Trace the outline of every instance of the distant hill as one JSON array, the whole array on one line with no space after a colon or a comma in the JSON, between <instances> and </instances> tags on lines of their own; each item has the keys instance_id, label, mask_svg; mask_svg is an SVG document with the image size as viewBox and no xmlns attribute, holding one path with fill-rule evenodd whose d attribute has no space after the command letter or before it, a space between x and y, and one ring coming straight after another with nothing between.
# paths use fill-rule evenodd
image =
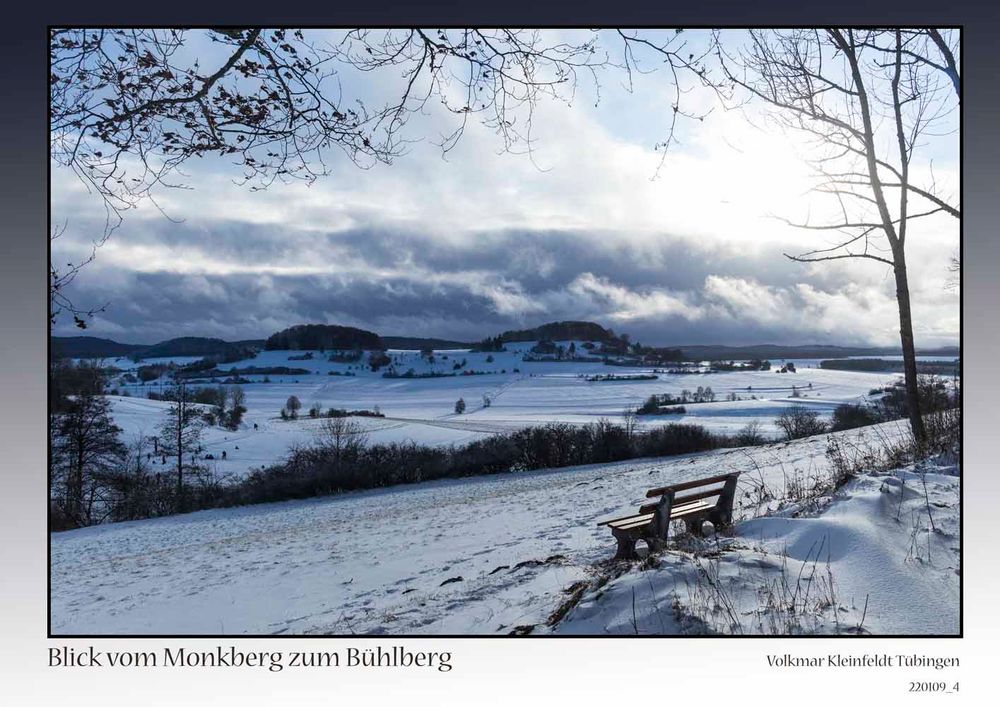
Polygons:
<instances>
[{"instance_id":1,"label":"distant hill","mask_svg":"<svg viewBox=\"0 0 1000 707\"><path fill-rule=\"evenodd\" d=\"M680 346L687 358L694 360L732 360L757 358L766 359L827 359L844 358L852 356L872 356L901 355L901 349L890 347L846 347L830 345L804 345L792 346L764 344L748 346L699 345L684 345ZM934 349L918 349L917 355L960 356L959 347L941 347Z\"/></svg>"},{"instance_id":2,"label":"distant hill","mask_svg":"<svg viewBox=\"0 0 1000 707\"><path fill-rule=\"evenodd\" d=\"M291 327L271 335L265 342L265 350L351 349L356 348L365 349L384 349L383 340L375 333L357 328L333 325L305 324Z\"/></svg>"},{"instance_id":3,"label":"distant hill","mask_svg":"<svg viewBox=\"0 0 1000 707\"><path fill-rule=\"evenodd\" d=\"M167 340L145 348L135 353L143 358L171 357L180 356L205 356L226 355L235 353L239 347L233 344L220 339L199 337L180 337Z\"/></svg>"},{"instance_id":4,"label":"distant hill","mask_svg":"<svg viewBox=\"0 0 1000 707\"><path fill-rule=\"evenodd\" d=\"M51 337L52 354L57 357L76 358L97 358L127 356L142 358L193 356L212 356L233 357L252 348L262 348L264 341L227 342L221 339L200 337L183 337L166 340L153 345L141 344L126 344L107 339L81 336L79 337Z\"/></svg>"},{"instance_id":5,"label":"distant hill","mask_svg":"<svg viewBox=\"0 0 1000 707\"><path fill-rule=\"evenodd\" d=\"M99 358L125 356L145 347L145 345L119 343L113 340L87 336L75 336L71 337L51 337L50 342L53 356L68 358Z\"/></svg>"},{"instance_id":6,"label":"distant hill","mask_svg":"<svg viewBox=\"0 0 1000 707\"><path fill-rule=\"evenodd\" d=\"M936 356L950 356L961 357L961 351L960 347L954 346L945 346L947 347L942 347L927 349L917 348L916 351L917 355ZM901 350L894 353L901 354Z\"/></svg>"},{"instance_id":7,"label":"distant hill","mask_svg":"<svg viewBox=\"0 0 1000 707\"><path fill-rule=\"evenodd\" d=\"M397 349L418 350L426 348L431 348L436 350L447 349L462 349L471 348L473 345L467 342L462 342L433 338L406 337L404 336L382 336L381 338L385 347L389 349Z\"/></svg>"},{"instance_id":8,"label":"distant hill","mask_svg":"<svg viewBox=\"0 0 1000 707\"><path fill-rule=\"evenodd\" d=\"M536 341L561 341L570 340L603 342L612 341L617 338L612 331L592 322L582 321L562 321L549 323L530 329L505 331L500 337L504 343L513 342Z\"/></svg>"}]
</instances>

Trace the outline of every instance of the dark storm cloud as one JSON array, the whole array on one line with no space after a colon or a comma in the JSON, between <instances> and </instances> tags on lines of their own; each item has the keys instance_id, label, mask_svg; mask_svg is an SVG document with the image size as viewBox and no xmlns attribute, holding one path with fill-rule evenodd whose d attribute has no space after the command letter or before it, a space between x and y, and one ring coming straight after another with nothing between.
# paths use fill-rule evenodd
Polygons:
<instances>
[{"instance_id":1,"label":"dark storm cloud","mask_svg":"<svg viewBox=\"0 0 1000 707\"><path fill-rule=\"evenodd\" d=\"M665 236L661 238L630 243L619 234L555 231L511 231L471 235L459 246L429 239L419 234L357 231L328 236L330 241L345 245L371 263L391 263L411 259L415 263L437 272L480 270L495 272L521 283L527 290L536 292L567 285L583 272L595 273L630 288L659 287L682 290L698 289L708 274L753 276L776 285L791 285L802 266L792 266L777 247L756 255L702 249L684 240Z\"/></svg>"},{"instance_id":2,"label":"dark storm cloud","mask_svg":"<svg viewBox=\"0 0 1000 707\"><path fill-rule=\"evenodd\" d=\"M696 245L687 240L666 235L633 239L614 233L551 230L541 231L514 230L466 234L454 240L420 232L380 229L358 229L332 233L280 229L270 226L222 222L208 229L155 221L145 228L127 235L132 243L169 249L182 259L185 253L206 253L217 259L235 263L282 265L299 257L304 251L333 258L347 256L361 261L373 270L397 266L414 266L435 273L474 271L490 272L519 282L526 290L535 292L567 285L582 272L594 273L630 288L653 287L687 290L699 289L707 275L751 276L770 284L784 287L802 279L802 266L789 262L776 244L756 251ZM841 282L834 276L830 285L837 287Z\"/></svg>"},{"instance_id":3,"label":"dark storm cloud","mask_svg":"<svg viewBox=\"0 0 1000 707\"><path fill-rule=\"evenodd\" d=\"M314 322L340 323L373 329L385 334L456 336L478 338L494 331L487 322L499 322L489 300L456 286L424 284L404 280L368 281L317 276L181 275L170 273L134 273L126 289L78 288L77 297L92 301L109 301L109 306L92 328L95 335L103 331L124 340L150 342L181 335L215 336L230 339L263 338L281 328L297 323ZM56 333L74 333L65 329Z\"/></svg>"},{"instance_id":4,"label":"dark storm cloud","mask_svg":"<svg viewBox=\"0 0 1000 707\"><path fill-rule=\"evenodd\" d=\"M629 240L618 234L554 231L510 231L464 235L455 241L413 232L363 229L326 234L240 224L220 224L209 230L161 222L129 238L128 245L160 248L163 271L133 272L97 261L77 281L73 294L81 303L109 302L108 308L91 327L92 334L146 342L183 334L257 339L291 324L306 322L344 323L396 335L435 336L473 340L510 328L529 326L556 319L592 319L651 344L778 341L825 338L823 330L802 332L802 321L757 315L751 305L705 293L708 277L758 283L763 297L773 300L775 291L796 303L795 285L803 275L802 266L786 260L777 247L739 253L666 237ZM207 260L232 265L236 272L173 272L182 264ZM274 274L267 269L302 262L312 266L307 274ZM848 282L831 273L818 291L837 294ZM55 333L70 333L64 322ZM264 273L239 271L256 268Z\"/></svg>"}]
</instances>

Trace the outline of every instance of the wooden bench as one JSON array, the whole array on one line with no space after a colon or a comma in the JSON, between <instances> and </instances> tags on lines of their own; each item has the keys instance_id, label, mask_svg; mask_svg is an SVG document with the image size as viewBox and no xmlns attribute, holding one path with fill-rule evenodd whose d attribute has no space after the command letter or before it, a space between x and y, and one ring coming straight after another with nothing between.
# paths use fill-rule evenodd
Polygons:
<instances>
[{"instance_id":1,"label":"wooden bench","mask_svg":"<svg viewBox=\"0 0 1000 707\"><path fill-rule=\"evenodd\" d=\"M638 540L644 540L651 549L661 547L668 537L670 522L674 520L684 521L690 534L701 535L702 524L708 519L717 530L728 526L732 523L732 513L737 482L740 472L736 472L652 489L646 492L646 498L660 497L658 501L642 505L637 514L598 523L610 527L618 543L616 559L636 559L635 545ZM676 496L682 491L697 490L682 496ZM714 496L716 501L709 502Z\"/></svg>"}]
</instances>

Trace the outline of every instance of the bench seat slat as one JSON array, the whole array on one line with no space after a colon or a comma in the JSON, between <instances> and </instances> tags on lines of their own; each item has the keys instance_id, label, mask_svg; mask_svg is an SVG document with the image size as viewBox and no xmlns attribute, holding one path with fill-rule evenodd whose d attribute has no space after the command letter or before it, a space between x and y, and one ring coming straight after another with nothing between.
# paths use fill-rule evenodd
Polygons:
<instances>
[{"instance_id":1,"label":"bench seat slat","mask_svg":"<svg viewBox=\"0 0 1000 707\"><path fill-rule=\"evenodd\" d=\"M672 520L704 512L712 508L711 504L697 504L672 510L670 518ZM651 521L654 514L651 513L640 516L636 516L626 522L615 523L611 526L621 528L644 524Z\"/></svg>"},{"instance_id":2,"label":"bench seat slat","mask_svg":"<svg viewBox=\"0 0 1000 707\"><path fill-rule=\"evenodd\" d=\"M642 521L637 521L629 524L610 526L613 531L624 531L622 532L641 530L645 531L646 528L650 527L653 522L652 518Z\"/></svg>"},{"instance_id":3,"label":"bench seat slat","mask_svg":"<svg viewBox=\"0 0 1000 707\"><path fill-rule=\"evenodd\" d=\"M672 507L672 514L689 506L708 506L713 505L703 500L693 500L693 501L681 503L675 503ZM639 512L640 514L653 512L658 505L658 503L654 503L646 504L640 507Z\"/></svg>"},{"instance_id":4,"label":"bench seat slat","mask_svg":"<svg viewBox=\"0 0 1000 707\"><path fill-rule=\"evenodd\" d=\"M655 507L647 510L648 506L643 506L640 510L639 514L609 520L598 523L598 525L606 525L620 528L637 524L642 524L648 522L653 519ZM691 503L674 506L671 510L671 519L685 515L712 507L712 505L704 501L697 501Z\"/></svg>"},{"instance_id":5,"label":"bench seat slat","mask_svg":"<svg viewBox=\"0 0 1000 707\"><path fill-rule=\"evenodd\" d=\"M653 513L648 513L617 519L605 523L611 527L624 527L639 524L639 525L647 523L652 520L655 514Z\"/></svg>"},{"instance_id":6,"label":"bench seat slat","mask_svg":"<svg viewBox=\"0 0 1000 707\"><path fill-rule=\"evenodd\" d=\"M650 525L653 521L655 514L651 513L608 522L609 527L622 531L633 530ZM671 512L670 520L676 520L681 519L689 516L702 514L713 507L709 504L693 504L689 506L681 508Z\"/></svg>"},{"instance_id":7,"label":"bench seat slat","mask_svg":"<svg viewBox=\"0 0 1000 707\"><path fill-rule=\"evenodd\" d=\"M693 506L680 509L677 513L672 512L670 516L672 520L706 511L714 507L714 506L707 504L703 506Z\"/></svg>"},{"instance_id":8,"label":"bench seat slat","mask_svg":"<svg viewBox=\"0 0 1000 707\"><path fill-rule=\"evenodd\" d=\"M641 513L633 515L611 519L604 521L599 522L597 526L606 525L610 526L616 524L627 521L632 521L647 515L651 515L651 513Z\"/></svg>"}]
</instances>

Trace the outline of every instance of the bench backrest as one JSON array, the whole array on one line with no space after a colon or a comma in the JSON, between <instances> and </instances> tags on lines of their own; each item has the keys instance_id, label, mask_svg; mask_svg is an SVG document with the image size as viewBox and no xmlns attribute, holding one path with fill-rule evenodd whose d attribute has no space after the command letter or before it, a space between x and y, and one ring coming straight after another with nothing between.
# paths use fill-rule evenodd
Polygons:
<instances>
[{"instance_id":1,"label":"bench backrest","mask_svg":"<svg viewBox=\"0 0 1000 707\"><path fill-rule=\"evenodd\" d=\"M668 507L675 507L686 503L717 496L716 506L731 511L735 498L736 485L740 472L726 474L650 489L646 494L646 498L661 497L659 502L644 505L640 507L640 513L649 513L664 506L663 499L669 497ZM675 495L679 492L710 486L721 484L719 488L711 488L679 496Z\"/></svg>"}]
</instances>

